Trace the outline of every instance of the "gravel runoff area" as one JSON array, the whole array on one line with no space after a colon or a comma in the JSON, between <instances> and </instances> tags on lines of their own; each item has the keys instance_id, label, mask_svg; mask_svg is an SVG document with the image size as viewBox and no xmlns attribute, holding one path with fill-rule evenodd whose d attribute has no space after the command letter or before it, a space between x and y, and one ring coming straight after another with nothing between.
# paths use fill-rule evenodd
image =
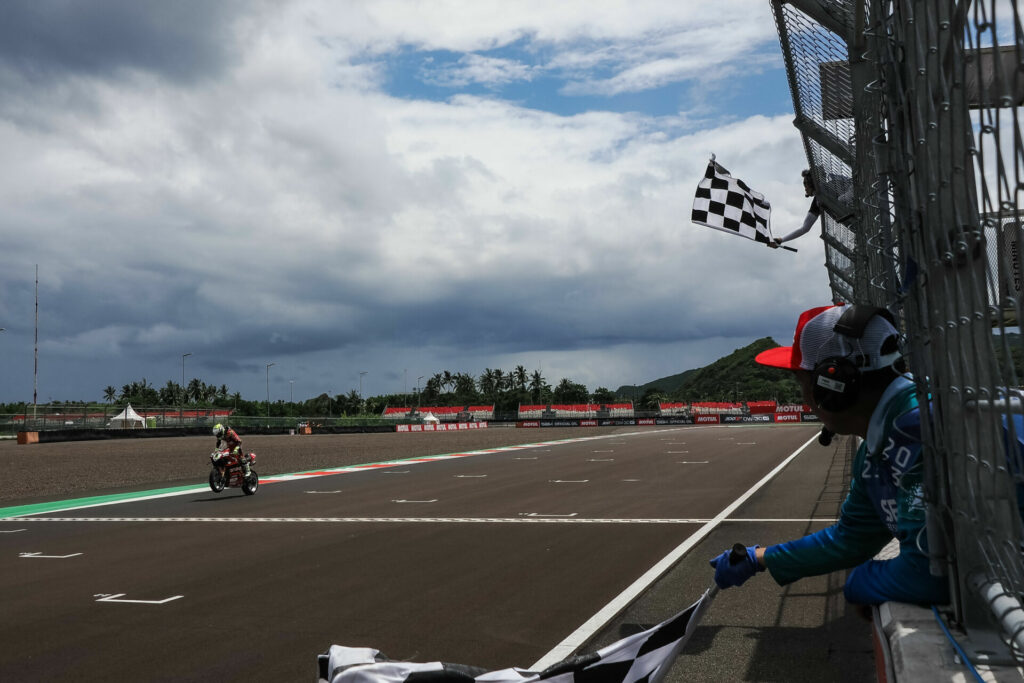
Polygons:
<instances>
[{"instance_id":1,"label":"gravel runoff area","mask_svg":"<svg viewBox=\"0 0 1024 683\"><path fill-rule=\"evenodd\" d=\"M215 438L194 436L63 442L19 445L12 439L0 440L0 501L4 506L141 489L206 483L209 470L209 456L216 443ZM470 451L510 445L560 440L635 431L637 427L520 429L491 427L486 429L451 432L284 435L241 435L245 450L257 453L256 469L263 476L422 456Z\"/></svg>"}]
</instances>

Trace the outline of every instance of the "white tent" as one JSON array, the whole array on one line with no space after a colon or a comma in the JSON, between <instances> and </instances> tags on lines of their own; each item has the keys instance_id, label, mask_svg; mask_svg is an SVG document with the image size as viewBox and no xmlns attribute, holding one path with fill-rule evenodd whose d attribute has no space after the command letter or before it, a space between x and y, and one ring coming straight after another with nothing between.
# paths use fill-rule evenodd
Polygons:
<instances>
[{"instance_id":1,"label":"white tent","mask_svg":"<svg viewBox=\"0 0 1024 683\"><path fill-rule=\"evenodd\" d=\"M422 416L422 422L436 424L441 421L432 413L428 412Z\"/></svg>"},{"instance_id":2,"label":"white tent","mask_svg":"<svg viewBox=\"0 0 1024 683\"><path fill-rule=\"evenodd\" d=\"M146 428L146 421L128 404L126 408L108 423L108 428L121 428L125 429Z\"/></svg>"}]
</instances>

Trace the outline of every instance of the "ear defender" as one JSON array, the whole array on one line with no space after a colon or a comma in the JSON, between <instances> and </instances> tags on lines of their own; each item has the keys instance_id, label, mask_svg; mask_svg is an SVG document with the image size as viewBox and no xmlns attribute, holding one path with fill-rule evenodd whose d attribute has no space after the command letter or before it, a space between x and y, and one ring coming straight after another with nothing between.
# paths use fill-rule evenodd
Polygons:
<instances>
[{"instance_id":1,"label":"ear defender","mask_svg":"<svg viewBox=\"0 0 1024 683\"><path fill-rule=\"evenodd\" d=\"M861 387L861 371L851 359L846 357L828 357L819 362L812 371L812 395L817 405L830 412L841 412L850 408L856 403ZM844 312L833 328L834 332L849 338L858 339L862 337L869 321L876 315L883 317L895 326L893 315L885 308L853 304Z\"/></svg>"},{"instance_id":2,"label":"ear defender","mask_svg":"<svg viewBox=\"0 0 1024 683\"><path fill-rule=\"evenodd\" d=\"M817 405L830 412L841 412L853 406L859 394L861 382L861 375L859 370L849 359L835 357L826 359L817 365L813 371L813 387L812 392L813 398Z\"/></svg>"}]
</instances>

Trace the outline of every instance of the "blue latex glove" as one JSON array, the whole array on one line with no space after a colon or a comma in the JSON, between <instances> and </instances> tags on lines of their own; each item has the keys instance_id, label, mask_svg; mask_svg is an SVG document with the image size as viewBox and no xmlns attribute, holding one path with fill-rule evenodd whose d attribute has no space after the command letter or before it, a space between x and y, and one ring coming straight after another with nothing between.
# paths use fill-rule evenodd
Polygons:
<instances>
[{"instance_id":1,"label":"blue latex glove","mask_svg":"<svg viewBox=\"0 0 1024 683\"><path fill-rule=\"evenodd\" d=\"M715 569L714 581L722 589L741 585L757 573L765 570L757 561L755 550L761 546L755 545L746 547L746 551L742 558L733 563L730 557L732 550L727 550L709 561L710 566Z\"/></svg>"}]
</instances>

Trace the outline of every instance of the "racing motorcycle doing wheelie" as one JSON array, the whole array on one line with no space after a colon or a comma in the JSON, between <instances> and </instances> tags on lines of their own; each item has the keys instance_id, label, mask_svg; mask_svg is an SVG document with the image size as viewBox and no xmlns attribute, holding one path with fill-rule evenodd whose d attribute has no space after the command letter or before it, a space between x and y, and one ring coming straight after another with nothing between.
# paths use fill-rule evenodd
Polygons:
<instances>
[{"instance_id":1,"label":"racing motorcycle doing wheelie","mask_svg":"<svg viewBox=\"0 0 1024 683\"><path fill-rule=\"evenodd\" d=\"M219 494L225 487L240 487L245 495L253 495L260 484L256 470L252 467L256 459L255 453L241 454L232 453L229 448L212 452L210 456L212 467L209 477L209 484L212 491ZM245 473L242 458L246 458L249 466L249 474Z\"/></svg>"}]
</instances>

